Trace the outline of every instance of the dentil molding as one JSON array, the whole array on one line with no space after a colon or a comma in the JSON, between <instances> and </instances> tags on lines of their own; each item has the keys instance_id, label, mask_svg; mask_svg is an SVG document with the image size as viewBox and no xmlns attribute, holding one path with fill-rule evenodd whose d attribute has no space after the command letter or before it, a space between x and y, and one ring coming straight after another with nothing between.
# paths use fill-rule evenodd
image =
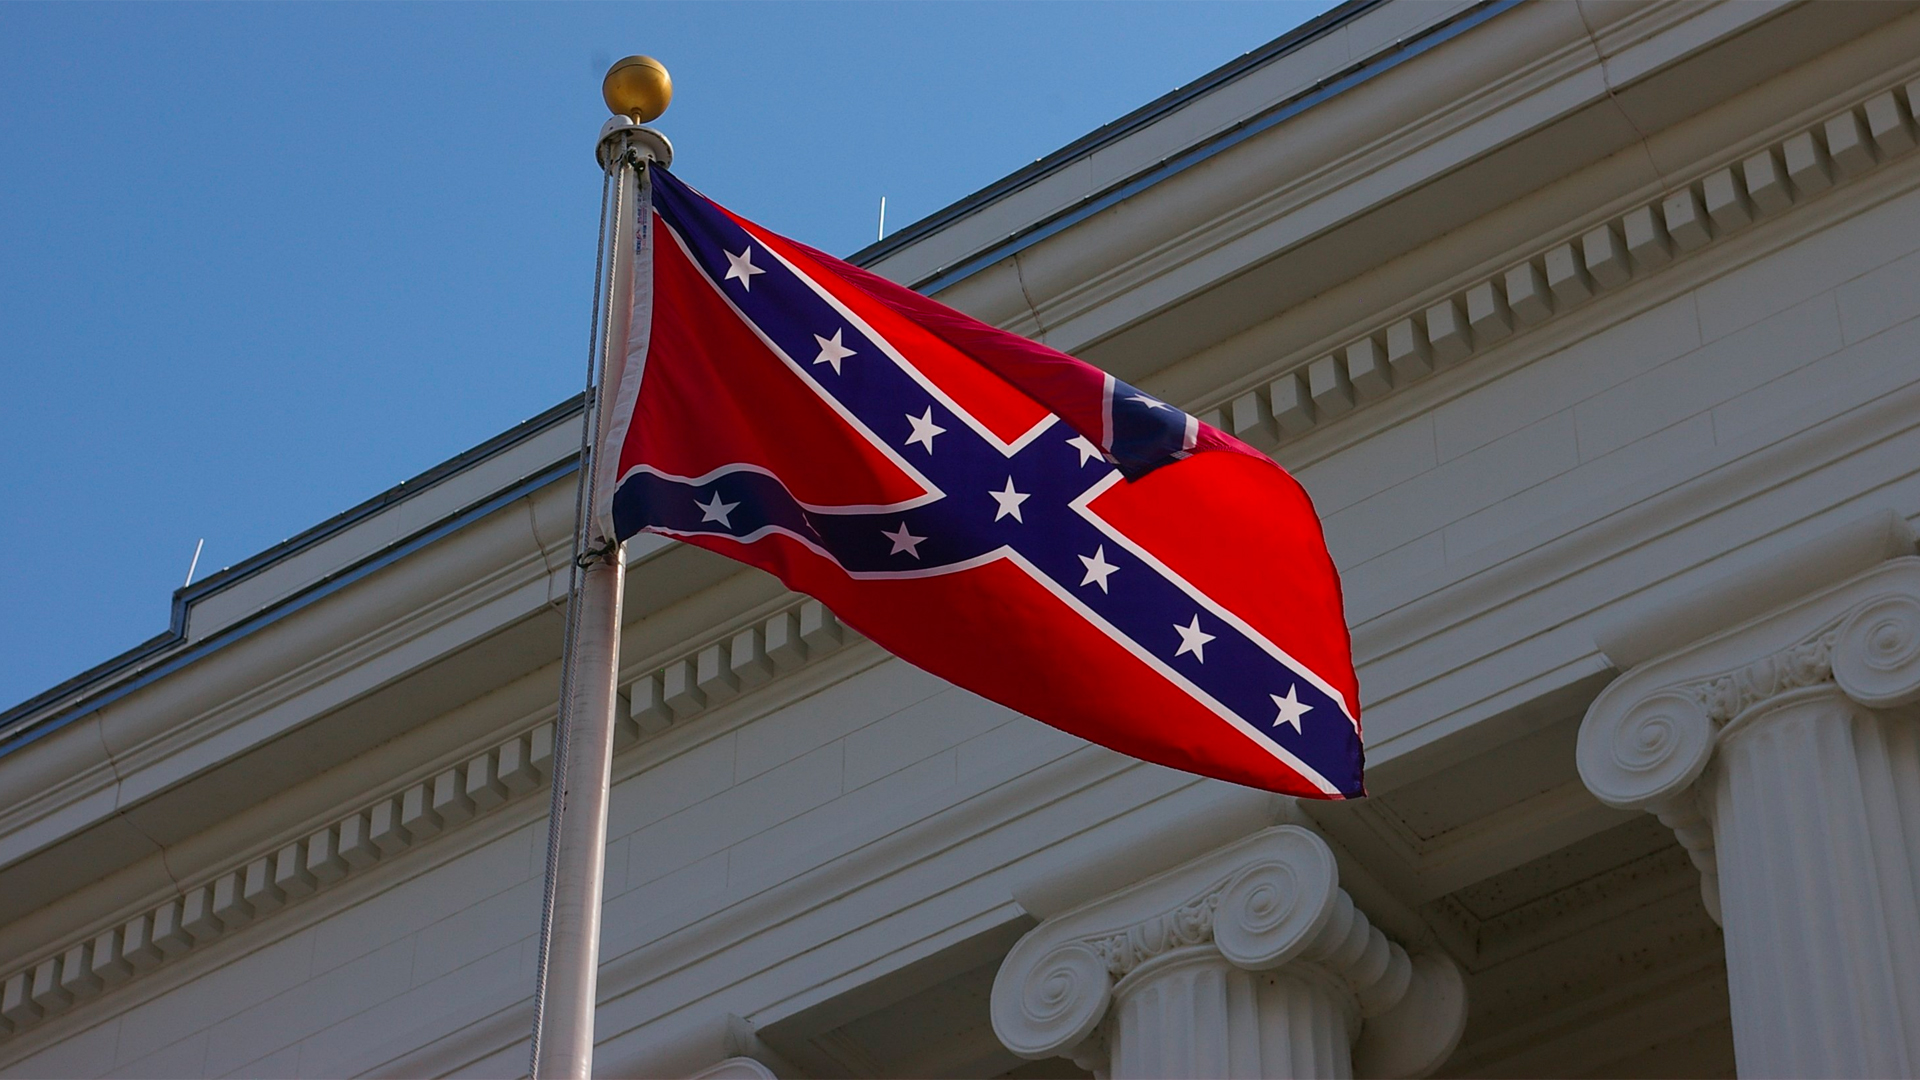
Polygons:
<instances>
[{"instance_id":1,"label":"dentil molding","mask_svg":"<svg viewBox=\"0 0 1920 1080\"><path fill-rule=\"evenodd\" d=\"M0 979L0 1043L141 975L282 912L360 872L550 786L555 726L548 718L469 759L389 793L341 818L314 822L307 836L249 857L210 878L190 883L157 905L99 927ZM617 697L615 747L618 754L728 698L767 685L859 638L816 600L805 599L710 644L693 647L659 666L650 666Z\"/></svg>"},{"instance_id":2,"label":"dentil molding","mask_svg":"<svg viewBox=\"0 0 1920 1080\"><path fill-rule=\"evenodd\" d=\"M1342 347L1283 357L1269 366L1262 385L1191 403L1189 409L1209 424L1266 445L1288 442L1429 375L1564 316L1599 296L1661 271L1758 222L1785 213L1854 180L1920 146L1920 78L1861 97L1829 118L1691 180L1438 300L1421 311L1375 327Z\"/></svg>"},{"instance_id":3,"label":"dentil molding","mask_svg":"<svg viewBox=\"0 0 1920 1080\"><path fill-rule=\"evenodd\" d=\"M1838 692L1865 709L1894 709L1920 702L1920 556L1896 558L1739 625L1636 666L1601 693L1583 720L1577 750L1579 771L1587 787L1608 806L1651 811L1674 829L1701 871L1708 911L1719 919L1717 868L1712 827L1694 792L1718 749L1757 717L1808 694Z\"/></svg>"},{"instance_id":4,"label":"dentil molding","mask_svg":"<svg viewBox=\"0 0 1920 1080\"><path fill-rule=\"evenodd\" d=\"M1458 968L1443 954L1412 956L1374 927L1340 886L1333 852L1319 836L1297 825L1280 825L1242 839L1161 874L1048 919L1015 944L997 974L990 1001L994 1032L1010 1051L1033 1060L1062 1054L1101 1069L1107 1040L1102 1027L1116 998L1144 978L1204 950L1215 951L1234 967L1255 973L1288 969L1333 987L1354 1020L1353 1067L1356 1076L1418 1076L1438 1067L1458 1042L1466 1017L1464 984Z\"/></svg>"}]
</instances>

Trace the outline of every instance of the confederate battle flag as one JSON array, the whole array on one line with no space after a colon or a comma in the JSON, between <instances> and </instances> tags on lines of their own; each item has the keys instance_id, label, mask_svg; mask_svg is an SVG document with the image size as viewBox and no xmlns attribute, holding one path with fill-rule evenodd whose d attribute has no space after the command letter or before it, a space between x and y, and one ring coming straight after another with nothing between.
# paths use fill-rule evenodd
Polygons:
<instances>
[{"instance_id":1,"label":"confederate battle flag","mask_svg":"<svg viewBox=\"0 0 1920 1080\"><path fill-rule=\"evenodd\" d=\"M1262 789L1324 799L1363 795L1358 695L1338 577L1308 495L1277 464L1239 441L1077 359L978 322L912 291L734 216L654 164L644 182L629 353L618 382L608 445L600 449L601 528L623 540L643 531L668 535L763 569L827 604L843 621L910 663L1033 718L1137 758Z\"/></svg>"}]
</instances>

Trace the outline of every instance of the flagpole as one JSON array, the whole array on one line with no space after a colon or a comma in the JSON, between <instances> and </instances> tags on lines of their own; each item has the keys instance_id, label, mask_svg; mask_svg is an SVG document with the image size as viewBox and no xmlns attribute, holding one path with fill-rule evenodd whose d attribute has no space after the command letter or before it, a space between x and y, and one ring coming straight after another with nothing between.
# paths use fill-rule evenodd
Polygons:
<instances>
[{"instance_id":1,"label":"flagpole","mask_svg":"<svg viewBox=\"0 0 1920 1080\"><path fill-rule=\"evenodd\" d=\"M646 57L628 57L612 66L602 87L608 105L617 115L602 128L596 154L613 190L611 243L602 237L606 260L595 308L603 312L594 384L586 395L574 552L563 663L563 681L538 971L536 978L530 1069L535 1080L587 1080L591 1075L611 762L614 738L624 564L622 549L597 528L596 455L612 423L634 310L634 263L642 169L671 155L666 139L641 124L660 115L672 94L666 69Z\"/></svg>"}]
</instances>

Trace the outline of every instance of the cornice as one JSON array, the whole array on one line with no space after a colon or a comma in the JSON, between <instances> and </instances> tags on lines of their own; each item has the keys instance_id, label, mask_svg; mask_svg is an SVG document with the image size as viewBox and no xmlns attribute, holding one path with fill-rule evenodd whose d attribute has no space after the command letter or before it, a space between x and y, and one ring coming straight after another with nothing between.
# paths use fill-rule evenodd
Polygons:
<instances>
[{"instance_id":1,"label":"cornice","mask_svg":"<svg viewBox=\"0 0 1920 1080\"><path fill-rule=\"evenodd\" d=\"M1667 157L1692 153L1687 144L1753 129L1739 117L1716 135L1699 124L1674 125L1906 13L1903 7L1854 9L1857 20L1816 19L1808 6L1735 4L1521 5L1336 108L1313 110L1270 139L1253 140L1216 162L1132 194L1125 203L950 288L940 298L980 317L1079 354L1172 400L1193 402L1243 371L1244 354L1290 353L1307 338L1381 310L1380 296L1405 297L1416 291L1435 246L1489 253L1508 236L1535 236L1566 221L1566 206L1538 202L1516 218L1512 208L1596 162L1609 161L1647 183L1671 169ZM1729 63L1730 43L1765 39L1764 62ZM1193 360L1217 350L1236 354L1221 378ZM1383 291L1366 283L1375 268L1395 262Z\"/></svg>"},{"instance_id":2,"label":"cornice","mask_svg":"<svg viewBox=\"0 0 1920 1080\"><path fill-rule=\"evenodd\" d=\"M360 873L493 813L526 795L549 786L555 724L549 716L516 735L396 789L342 817L310 824L296 839L256 853L136 913L93 928L0 979L0 1042L118 985L275 916ZM678 715L661 699L634 711L623 694L616 720L616 753L626 753L644 738L721 700L720 684L737 693L792 673L858 639L815 600L790 601L787 606L731 634L718 645L704 645L643 667L633 687L658 688L669 671L696 677L704 658L708 677L682 689L698 699ZM727 662L714 669L716 647L725 649Z\"/></svg>"},{"instance_id":3,"label":"cornice","mask_svg":"<svg viewBox=\"0 0 1920 1080\"><path fill-rule=\"evenodd\" d=\"M554 727L549 722L498 745L471 760L384 797L291 843L182 889L180 894L117 925L104 926L6 977L0 995L0 1039L16 1034L107 990L301 903L323 890L466 823L544 785L550 774Z\"/></svg>"},{"instance_id":4,"label":"cornice","mask_svg":"<svg viewBox=\"0 0 1920 1080\"><path fill-rule=\"evenodd\" d=\"M968 251L912 279L909 287L935 294L1005 260L1013 258L1123 202L1169 181L1377 78L1515 7L1519 0L1481 0L1444 13L1432 23L1398 37L1386 46L1287 94L1283 98L1129 174L1116 177L1102 189L1075 200L978 249ZM1316 26L1319 20L1299 28L1310 33L1291 47L1308 44L1330 26ZM1075 143L1059 153L1062 162L1088 154ZM1223 81L1210 74L1195 85L1203 94ZM878 257L902 250L887 241L874 246L892 249ZM1045 323L1056 321L1036 313ZM1095 292L1107 291L1095 284Z\"/></svg>"},{"instance_id":5,"label":"cornice","mask_svg":"<svg viewBox=\"0 0 1920 1080\"><path fill-rule=\"evenodd\" d=\"M288 563L340 541L398 506L448 496L484 466L503 461L513 463L542 437L578 415L578 398L562 403L519 425L277 545L176 591L167 632L0 713L0 755L10 753L262 628L269 625L572 472L572 459L534 463L531 469L408 530L406 535L316 574L316 579L282 591L239 618L218 619L212 629L194 624L196 610L282 570Z\"/></svg>"},{"instance_id":6,"label":"cornice","mask_svg":"<svg viewBox=\"0 0 1920 1080\"><path fill-rule=\"evenodd\" d=\"M1863 69L1903 99L1902 82L1920 70L1898 47L1920 31L1920 23L1910 18L1875 42L1837 51L1817 62L1523 197L1437 243L1432 243L1176 365L1153 379L1164 395L1197 411L1215 410L1228 429L1238 424L1244 438L1286 443L1286 464L1297 467L1332 452L1406 416L1403 392L1385 399L1356 397L1354 408L1337 417L1317 412L1314 425L1282 432L1256 400L1281 375L1306 372L1315 360L1334 356L1345 369L1347 347L1371 341L1385 354L1389 330L1451 300L1464 309L1466 294L1489 281L1505 296L1505 278L1523 262L1543 264L1545 256L1563 245L1579 250L1586 234L1603 226L1619 231L1622 219L1639 208L1658 208L1681 187L1672 178L1687 178L1691 189L1723 170L1742 178L1742 162L1869 99L1857 75ZM1643 272L1629 257L1630 282L1596 291L1592 300L1569 304L1554 296L1551 315L1543 324L1510 319L1511 333L1496 342L1465 335L1476 363L1450 369L1447 379L1421 380L1420 408L1429 408L1483 381L1513 357L1564 346L1568 333L1593 332L1595 311L1615 313L1654 286L1666 287L1675 275ZM1798 206L1822 205L1821 211L1759 215L1766 228L1718 228L1706 248L1674 249L1675 260L1695 259L1691 277L1697 281L1702 266L1725 265L1725 250L1747 251L1802 229L1832 203L1793 192ZM1837 183L1851 185L1857 174L1839 175Z\"/></svg>"},{"instance_id":7,"label":"cornice","mask_svg":"<svg viewBox=\"0 0 1920 1080\"><path fill-rule=\"evenodd\" d=\"M1037 872L1050 878L1140 832L1143 823L1185 835L1216 835L1231 820L1255 829L1275 811L1269 796L1159 770L1091 745L1045 760L1011 760L965 774L959 788L928 793L924 805L895 823L873 822L852 834L827 836L805 859L753 869L718 897L704 895L664 907L625 935L635 945L611 949L602 967L601 1050L611 1060L648 1059L681 1010L657 1011L668 985L677 1005L698 1001L749 1017L763 1029L803 1014L872 979L877 969L891 970L1022 917L1008 895ZM384 860L341 886L331 887L124 987L131 1005L231 960L233 948L257 948L367 898L366 890L387 888L541 818L546 806L538 799L521 797L409 850L408 861ZM795 673L711 709L713 714L632 743L615 758L615 780L623 780L885 659L871 643L855 642ZM405 1045L368 1049L374 1075L437 1075L522 1040L529 1020L524 994L512 990L478 1008L482 1018L424 1032ZM76 1009L19 1033L1 1055L22 1058L96 1015ZM937 878L943 900L899 909L880 927L859 913ZM757 955L772 947L804 960L804 969L772 981L758 968L722 959L730 954ZM628 672L629 677L657 669L652 661ZM416 770L432 781L444 765Z\"/></svg>"},{"instance_id":8,"label":"cornice","mask_svg":"<svg viewBox=\"0 0 1920 1080\"><path fill-rule=\"evenodd\" d=\"M1678 463L1643 487L1617 492L1454 560L1432 572L1382 587L1349 577L1348 613L1353 624L1355 653L1370 691L1370 768L1384 784L1419 749L1505 707L1506 698L1462 700L1457 676L1489 656L1434 655L1445 632L1480 619L1520 620L1519 634L1541 634L1564 623L1568 590L1583 593L1579 603L1611 604L1583 597L1598 566L1626 559L1657 573L1639 588L1691 571L1695 563L1659 568L1647 561L1680 535L1708 530L1725 550L1805 535L1799 515L1755 535L1724 520L1744 503L1804 482L1807 475L1911 431L1912 389L1884 379L1887 391L1880 400L1849 401L1840 412L1783 439L1773 432L1747 432L1715 449L1709 460ZM1693 253L1694 274L1640 274L1627 286L1497 344L1484 356L1394 393L1278 447L1275 457L1297 469L1505 375L1683 293L1704 278L1713 279L1910 193L1920 181L1920 157L1910 153L1835 186L1848 197L1818 197ZM1529 670L1523 680L1578 680L1608 668L1599 652L1556 650L1555 664ZM1401 704L1417 694L1421 699L1403 719ZM1563 597L1554 611L1541 607L1552 596Z\"/></svg>"},{"instance_id":9,"label":"cornice","mask_svg":"<svg viewBox=\"0 0 1920 1080\"><path fill-rule=\"evenodd\" d=\"M435 575L440 580L411 580L378 583L382 611L364 613L365 634L310 636L297 664L267 666L267 678L256 677L232 694L221 694L203 709L188 713L113 714L102 719L102 734L122 780L119 801L125 807L155 793L172 779L168 775L145 781L143 774L211 739L325 687L332 696L353 696L359 687L336 687L342 677L357 676L363 681L391 663L391 657L506 600L521 614L547 604L555 578L548 553L536 550L507 553L497 549L484 551L485 569L466 559L458 560L456 573ZM204 764L198 761L184 767L162 768L163 772L192 771ZM383 618L396 607L405 609L396 619ZM248 669L256 673L265 665L249 664Z\"/></svg>"},{"instance_id":10,"label":"cornice","mask_svg":"<svg viewBox=\"0 0 1920 1080\"><path fill-rule=\"evenodd\" d=\"M1375 100L1372 114L1312 119L1314 126L1242 148L1238 159L1137 192L1126 232L1074 240L1097 248L1097 253L1034 251L1020 258L1021 299L1031 325L1020 329L1066 349L1093 349L1127 317L1101 314L1117 302L1148 292L1149 306L1176 301L1167 288L1186 271L1220 259L1218 278L1320 237L1438 172L1465 165L1486 150L1488 120L1511 110L1551 112L1563 105L1554 90L1572 81L1586 98L1603 93L1591 42L1575 19L1547 16L1489 30L1513 36L1510 50L1483 59L1501 69L1450 67L1443 85L1423 87L1421 93ZM1443 41L1515 8L1505 3L1478 5L1449 27Z\"/></svg>"},{"instance_id":11,"label":"cornice","mask_svg":"<svg viewBox=\"0 0 1920 1080\"><path fill-rule=\"evenodd\" d=\"M562 485L547 485L444 537L427 558L397 567L202 659L191 672L174 676L35 744L33 753L0 762L0 913L6 924L95 878L144 864L148 882L195 873L210 836L234 831L218 824L233 806L273 803L275 816L300 812L278 793L298 786L316 806L331 799L305 780L396 736L435 726L434 718L472 713L440 739L490 724L480 701L558 656L570 499ZM675 544L639 560L646 569L630 592L627 658L684 647L690 635L706 635L769 603L794 605L792 593L754 583L730 563ZM60 850L88 850L88 878L69 881ZM275 827L251 814L259 831Z\"/></svg>"},{"instance_id":12,"label":"cornice","mask_svg":"<svg viewBox=\"0 0 1920 1080\"><path fill-rule=\"evenodd\" d=\"M431 573L412 573L377 581L351 604L314 609L307 619L290 621L208 660L196 679L169 681L138 701L125 701L37 744L32 753L0 762L0 785L10 796L0 814L0 859L8 876L31 872L26 861L93 828L121 829L129 835L126 852L162 849L213 821L236 778L214 772L302 726L307 720L354 701L466 643L475 621L506 626L549 606L552 574L540 552L526 550L527 522L508 514L459 533ZM158 820L182 784L228 784L219 798L200 801L188 818ZM303 659L293 667L258 663L262 653ZM94 876L120 869L97 851ZM17 917L22 890L11 890L8 918Z\"/></svg>"},{"instance_id":13,"label":"cornice","mask_svg":"<svg viewBox=\"0 0 1920 1080\"><path fill-rule=\"evenodd\" d=\"M1380 6L1385 0L1349 0L1338 7L1182 86L958 201L900 229L850 256L848 260L873 269L883 267L885 260L1020 191L1039 184L1081 160L1140 133L1215 91L1277 62L1285 63L1290 55ZM1315 83L1315 89L1332 80L1323 78ZM968 255L961 255L956 263L972 261Z\"/></svg>"},{"instance_id":14,"label":"cornice","mask_svg":"<svg viewBox=\"0 0 1920 1080\"><path fill-rule=\"evenodd\" d=\"M1192 403L1203 420L1263 445L1283 444L1329 425L1439 371L1538 331L1594 300L1665 271L1737 233L1828 195L1916 147L1915 110L1920 81L1903 77L1892 86L1863 95L1817 124L1792 132L1599 221L1515 259L1506 268L1429 301L1422 310L1374 325L1337 348L1318 347L1287 355L1213 396Z\"/></svg>"},{"instance_id":15,"label":"cornice","mask_svg":"<svg viewBox=\"0 0 1920 1080\"><path fill-rule=\"evenodd\" d=\"M626 738L655 734L804 665L809 659L829 652L858 637L817 600L807 599L796 605L659 665L650 665L636 678L623 682L621 730Z\"/></svg>"}]
</instances>

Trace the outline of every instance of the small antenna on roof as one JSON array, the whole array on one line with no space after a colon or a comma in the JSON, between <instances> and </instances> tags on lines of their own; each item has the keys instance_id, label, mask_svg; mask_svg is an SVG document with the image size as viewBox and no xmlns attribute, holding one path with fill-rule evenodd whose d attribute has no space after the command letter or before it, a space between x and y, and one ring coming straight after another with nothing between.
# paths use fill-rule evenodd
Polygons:
<instances>
[{"instance_id":1,"label":"small antenna on roof","mask_svg":"<svg viewBox=\"0 0 1920 1080\"><path fill-rule=\"evenodd\" d=\"M885 220L886 198L883 194L880 199L879 210L878 234L876 238L876 242L884 239L885 229Z\"/></svg>"},{"instance_id":2,"label":"small antenna on roof","mask_svg":"<svg viewBox=\"0 0 1920 1080\"><path fill-rule=\"evenodd\" d=\"M196 548L194 553L184 582L182 588L188 587L191 583L204 545L204 538L201 538L196 544Z\"/></svg>"}]
</instances>

